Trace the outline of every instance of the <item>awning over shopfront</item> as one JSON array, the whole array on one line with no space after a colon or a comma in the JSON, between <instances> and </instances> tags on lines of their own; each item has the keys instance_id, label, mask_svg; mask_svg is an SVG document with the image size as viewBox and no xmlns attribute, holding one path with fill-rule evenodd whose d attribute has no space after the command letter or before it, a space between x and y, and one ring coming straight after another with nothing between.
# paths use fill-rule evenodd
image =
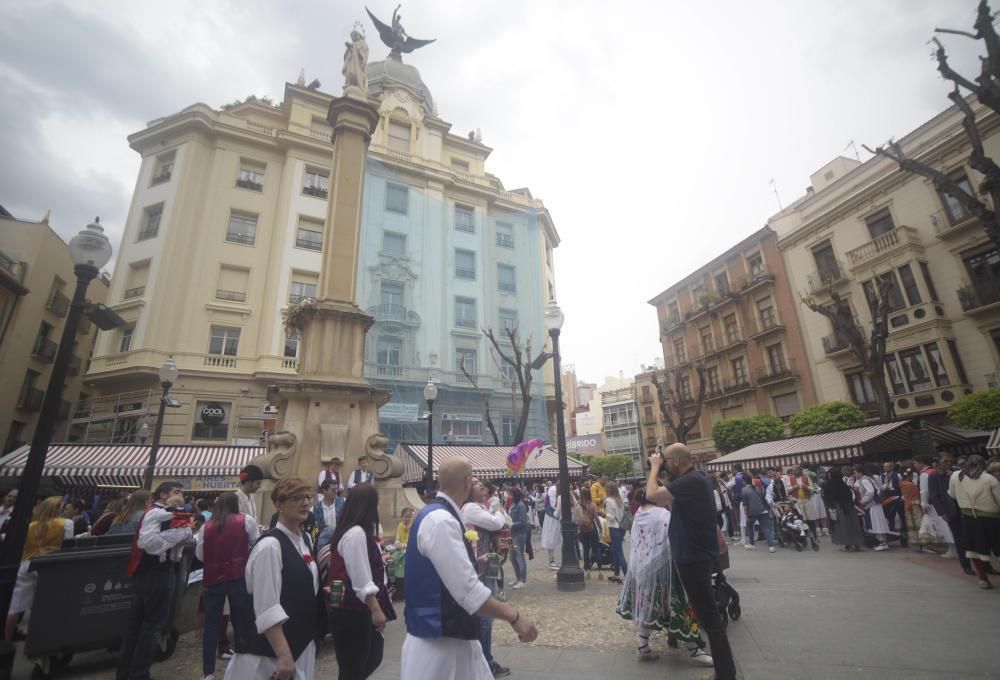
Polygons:
<instances>
[{"instance_id":1,"label":"awning over shopfront","mask_svg":"<svg viewBox=\"0 0 1000 680\"><path fill-rule=\"evenodd\" d=\"M77 487L141 487L151 447L142 445L108 445L52 444L49 449L42 475L53 478L63 485ZM154 472L154 479L175 479L194 491L229 488L241 469L255 457L265 452L263 447L172 445L161 445L157 454L157 462ZM25 445L0 459L0 477L17 478L23 474L30 447Z\"/></svg>"},{"instance_id":2,"label":"awning over shopfront","mask_svg":"<svg viewBox=\"0 0 1000 680\"><path fill-rule=\"evenodd\" d=\"M436 479L440 464L449 458L460 455L466 457L472 465L474 475L483 480L506 478L508 474L506 459L512 447L503 446L434 445L433 452L434 474ZM558 453L554 447L546 446L531 455L519 477L527 479L554 478L558 475ZM404 483L420 482L424 477L427 461L427 446L401 443L397 446L395 454L403 459L405 467ZM567 458L570 478L581 478L585 476L587 467L581 462L571 457Z\"/></svg>"},{"instance_id":3,"label":"awning over shopfront","mask_svg":"<svg viewBox=\"0 0 1000 680\"><path fill-rule=\"evenodd\" d=\"M986 450L991 454L1000 453L1000 427L992 432L986 446Z\"/></svg>"},{"instance_id":4,"label":"awning over shopfront","mask_svg":"<svg viewBox=\"0 0 1000 680\"><path fill-rule=\"evenodd\" d=\"M880 454L912 455L915 437L926 440L929 449L935 442L950 450L969 446L973 443L959 435L928 423L919 423L915 421L899 421L862 427L753 444L706 463L710 470L732 470L735 464L742 464L745 469L767 466L787 467L806 463L825 464L852 461Z\"/></svg>"}]
</instances>

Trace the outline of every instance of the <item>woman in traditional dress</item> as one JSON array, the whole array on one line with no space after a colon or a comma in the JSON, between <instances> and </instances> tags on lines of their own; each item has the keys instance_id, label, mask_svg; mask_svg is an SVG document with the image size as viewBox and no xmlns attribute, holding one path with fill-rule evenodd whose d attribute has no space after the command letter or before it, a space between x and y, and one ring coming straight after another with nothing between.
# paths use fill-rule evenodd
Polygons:
<instances>
[{"instance_id":1,"label":"woman in traditional dress","mask_svg":"<svg viewBox=\"0 0 1000 680\"><path fill-rule=\"evenodd\" d=\"M864 513L864 524L865 532L874 536L878 543L874 548L875 551L885 551L889 549L887 542L887 536L890 532L883 508L879 501L881 486L878 480L878 466L874 463L864 463L863 474L856 483L855 490L858 497L858 503Z\"/></svg>"},{"instance_id":2,"label":"woman in traditional dress","mask_svg":"<svg viewBox=\"0 0 1000 680\"><path fill-rule=\"evenodd\" d=\"M986 461L981 455L973 455L968 457L966 469L951 475L948 494L957 501L961 515L961 549L970 560L977 576L979 588L988 589L993 587L987 576L987 569L992 555L1000 555L1000 482L986 471Z\"/></svg>"},{"instance_id":3,"label":"woman in traditional dress","mask_svg":"<svg viewBox=\"0 0 1000 680\"><path fill-rule=\"evenodd\" d=\"M803 473L800 468L795 468L790 475L790 490L789 495L794 499L799 513L813 531L814 535L818 536L817 529L817 521L820 517L812 497L819 492L811 477Z\"/></svg>"},{"instance_id":4,"label":"woman in traditional dress","mask_svg":"<svg viewBox=\"0 0 1000 680\"><path fill-rule=\"evenodd\" d=\"M863 532L861 523L859 519L853 491L848 487L840 470L832 467L828 472L828 479L822 486L822 497L828 509L828 516L833 521L830 534L833 544L843 546L847 552L859 551L863 542ZM845 465L844 471L850 471Z\"/></svg>"},{"instance_id":5,"label":"woman in traditional dress","mask_svg":"<svg viewBox=\"0 0 1000 680\"><path fill-rule=\"evenodd\" d=\"M684 590L671 558L668 529L671 514L669 510L646 501L644 489L635 491L639 504L632 524L632 538L629 565L616 612L624 618L633 621L638 635L638 661L643 662L655 661L658 657L648 646L651 630L667 631L669 647L677 648L682 640L686 645L691 663L700 666L713 666L713 660L704 650L704 644L695 614L688 604Z\"/></svg>"},{"instance_id":6,"label":"woman in traditional dress","mask_svg":"<svg viewBox=\"0 0 1000 680\"><path fill-rule=\"evenodd\" d=\"M52 496L44 500L35 510L28 528L21 562L18 571L6 622L5 639L9 641L13 639L17 626L19 615L31 608L38 580L37 572L29 572L30 560L34 557L54 552L60 548L64 540L74 536L74 525L71 520L61 517L64 502L60 496Z\"/></svg>"},{"instance_id":7,"label":"woman in traditional dress","mask_svg":"<svg viewBox=\"0 0 1000 680\"><path fill-rule=\"evenodd\" d=\"M558 570L555 557L556 551L560 549L562 544L561 521L561 498L557 490L557 486L554 482L547 490L545 494L543 504L545 519L542 526L541 543L543 549L547 550L549 559L549 570Z\"/></svg>"},{"instance_id":8,"label":"woman in traditional dress","mask_svg":"<svg viewBox=\"0 0 1000 680\"><path fill-rule=\"evenodd\" d=\"M248 640L237 640L236 653L226 669L225 680L310 680L314 679L316 654L318 573L309 542L301 527L312 513L313 484L303 479L287 478L278 482L271 494L271 500L278 509L276 527L257 542L249 557L245 572L248 591L253 598L254 625L258 634Z\"/></svg>"},{"instance_id":9,"label":"woman in traditional dress","mask_svg":"<svg viewBox=\"0 0 1000 680\"><path fill-rule=\"evenodd\" d=\"M331 543L330 568L325 578L325 594L329 594L332 581L342 581L342 599L338 604L328 600L330 627L337 659L339 680L365 680L381 665L384 648L383 631L388 622L397 619L387 591L385 567L375 532L378 525L378 492L372 484L357 485L349 495Z\"/></svg>"}]
</instances>

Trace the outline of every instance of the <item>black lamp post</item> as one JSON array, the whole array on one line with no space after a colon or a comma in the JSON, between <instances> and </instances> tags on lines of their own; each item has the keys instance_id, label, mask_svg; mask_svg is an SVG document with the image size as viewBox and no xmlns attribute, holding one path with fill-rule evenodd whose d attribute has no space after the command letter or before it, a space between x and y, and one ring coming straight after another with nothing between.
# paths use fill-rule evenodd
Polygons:
<instances>
[{"instance_id":1,"label":"black lamp post","mask_svg":"<svg viewBox=\"0 0 1000 680\"><path fill-rule=\"evenodd\" d=\"M149 454L143 487L147 490L152 490L152 483L158 450L159 448L165 414L165 409L168 405L168 395L170 389L177 379L178 370L172 355L163 363L158 372L162 388L157 420L154 432L152 445Z\"/></svg>"},{"instance_id":2,"label":"black lamp post","mask_svg":"<svg viewBox=\"0 0 1000 680\"><path fill-rule=\"evenodd\" d=\"M423 394L428 406L428 446L427 467L425 473L425 496L430 497L433 491L433 404L436 399L438 390L432 379L429 379L423 391Z\"/></svg>"},{"instance_id":3,"label":"black lamp post","mask_svg":"<svg viewBox=\"0 0 1000 680\"><path fill-rule=\"evenodd\" d=\"M97 219L69 241L69 251L73 262L77 283L65 323L23 472L18 483L19 494L4 541L0 545L0 614L6 619L30 521L38 493L47 452L54 433L76 335L81 317L87 308L86 294L90 283L111 258L112 247ZM3 642L0 646L0 678L9 678L13 659L13 646Z\"/></svg>"},{"instance_id":4,"label":"black lamp post","mask_svg":"<svg viewBox=\"0 0 1000 680\"><path fill-rule=\"evenodd\" d=\"M545 310L543 321L552 340L553 368L555 379L555 395L558 411L556 426L559 464L559 486L561 510L562 550L562 562L557 574L557 588L561 591L579 591L585 588L584 573L577 559L576 546L578 539L577 527L572 518L572 504L567 457L561 381L561 371L559 347L560 330L565 318L562 312L554 300L550 300Z\"/></svg>"}]
</instances>

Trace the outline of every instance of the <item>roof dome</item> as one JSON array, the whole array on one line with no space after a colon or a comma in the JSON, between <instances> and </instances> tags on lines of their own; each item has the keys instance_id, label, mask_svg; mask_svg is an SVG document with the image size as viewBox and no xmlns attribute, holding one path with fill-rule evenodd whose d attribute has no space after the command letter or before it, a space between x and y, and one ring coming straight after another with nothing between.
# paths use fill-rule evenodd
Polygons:
<instances>
[{"instance_id":1,"label":"roof dome","mask_svg":"<svg viewBox=\"0 0 1000 680\"><path fill-rule=\"evenodd\" d=\"M429 90L422 80L418 70L414 67L392 58L381 61L368 63L368 77L369 93L378 95L393 86L403 86L419 96L425 113L430 114L434 110L433 100Z\"/></svg>"}]
</instances>

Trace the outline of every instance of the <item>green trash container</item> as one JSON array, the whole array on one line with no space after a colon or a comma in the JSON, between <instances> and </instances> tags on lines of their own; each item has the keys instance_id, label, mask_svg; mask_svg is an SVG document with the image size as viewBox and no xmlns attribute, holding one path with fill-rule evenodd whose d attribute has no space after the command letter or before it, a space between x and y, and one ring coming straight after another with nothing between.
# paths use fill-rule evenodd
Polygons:
<instances>
[{"instance_id":1,"label":"green trash container","mask_svg":"<svg viewBox=\"0 0 1000 680\"><path fill-rule=\"evenodd\" d=\"M133 596L132 580L125 574L131 549L131 536L103 536L67 541L61 550L31 560L30 570L38 574L38 583L29 621L24 653L36 665L32 678L50 678L67 665L76 653L99 650L116 651L121 646L122 632L128 624ZM176 575L177 581L167 625L162 633L157 660L164 660L173 654L180 633L194 628L190 615L183 617L188 625L178 629L177 613L191 611L192 607L186 600L200 598L200 588L187 588L187 574L194 550L193 545L186 547Z\"/></svg>"}]
</instances>

